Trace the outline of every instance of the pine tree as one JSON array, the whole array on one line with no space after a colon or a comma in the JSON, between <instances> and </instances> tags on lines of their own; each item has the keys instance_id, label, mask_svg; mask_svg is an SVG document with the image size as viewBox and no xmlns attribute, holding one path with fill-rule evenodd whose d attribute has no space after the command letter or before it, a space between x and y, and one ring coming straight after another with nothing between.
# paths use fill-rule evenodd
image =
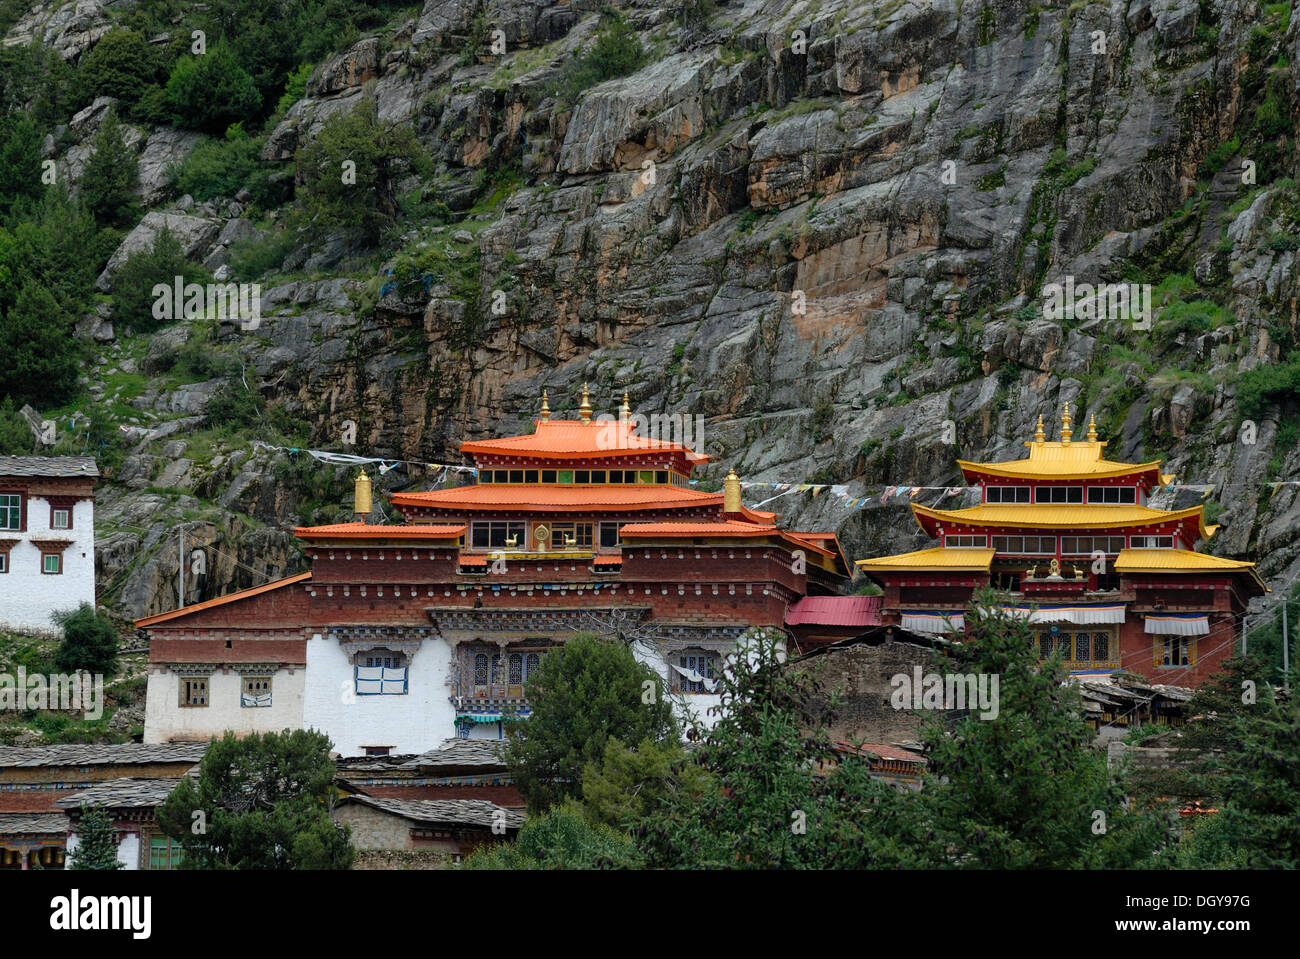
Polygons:
<instances>
[{"instance_id":1,"label":"pine tree","mask_svg":"<svg viewBox=\"0 0 1300 959\"><path fill-rule=\"evenodd\" d=\"M81 197L92 214L101 222L114 224L123 222L130 217L135 197L133 193L138 177L138 159L134 151L126 146L124 136L125 131L114 110L110 108L105 114L100 128L92 141L95 150L87 161L78 184Z\"/></svg>"},{"instance_id":2,"label":"pine tree","mask_svg":"<svg viewBox=\"0 0 1300 959\"><path fill-rule=\"evenodd\" d=\"M78 844L69 858L68 868L79 870L121 870L125 866L117 857L117 833L106 811L102 808L82 806Z\"/></svg>"}]
</instances>

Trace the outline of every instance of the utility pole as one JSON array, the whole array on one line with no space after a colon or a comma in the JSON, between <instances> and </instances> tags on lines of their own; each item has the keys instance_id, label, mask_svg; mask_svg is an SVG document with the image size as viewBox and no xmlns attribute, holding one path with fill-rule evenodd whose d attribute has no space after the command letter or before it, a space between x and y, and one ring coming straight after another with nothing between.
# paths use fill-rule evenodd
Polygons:
<instances>
[{"instance_id":1,"label":"utility pole","mask_svg":"<svg viewBox=\"0 0 1300 959\"><path fill-rule=\"evenodd\" d=\"M1283 683L1285 687L1289 688L1289 646L1288 623L1288 600L1284 594L1282 605L1282 636L1283 668L1284 672Z\"/></svg>"},{"instance_id":2,"label":"utility pole","mask_svg":"<svg viewBox=\"0 0 1300 959\"><path fill-rule=\"evenodd\" d=\"M1241 638L1242 648L1242 654L1243 658L1247 655L1247 650L1248 616L1243 615L1242 620L1242 634Z\"/></svg>"},{"instance_id":3,"label":"utility pole","mask_svg":"<svg viewBox=\"0 0 1300 959\"><path fill-rule=\"evenodd\" d=\"M183 608L185 604L184 569L185 565L184 540L184 525L178 526L178 608Z\"/></svg>"}]
</instances>

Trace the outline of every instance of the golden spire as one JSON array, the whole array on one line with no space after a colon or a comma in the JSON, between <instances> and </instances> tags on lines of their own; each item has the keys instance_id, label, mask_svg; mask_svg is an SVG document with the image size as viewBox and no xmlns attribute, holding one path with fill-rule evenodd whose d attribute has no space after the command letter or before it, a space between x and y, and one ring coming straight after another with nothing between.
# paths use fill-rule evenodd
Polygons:
<instances>
[{"instance_id":1,"label":"golden spire","mask_svg":"<svg viewBox=\"0 0 1300 959\"><path fill-rule=\"evenodd\" d=\"M1090 415L1088 430L1086 437L1089 442L1095 442L1098 440L1098 436L1095 423L1095 415Z\"/></svg>"},{"instance_id":2,"label":"golden spire","mask_svg":"<svg viewBox=\"0 0 1300 959\"><path fill-rule=\"evenodd\" d=\"M543 422L549 421L550 411L547 392L544 388L543 393L539 419Z\"/></svg>"},{"instance_id":3,"label":"golden spire","mask_svg":"<svg viewBox=\"0 0 1300 959\"><path fill-rule=\"evenodd\" d=\"M579 414L581 422L585 424L590 423L592 415L592 410L589 399L589 395L588 384L584 383L581 405L579 409Z\"/></svg>"},{"instance_id":4,"label":"golden spire","mask_svg":"<svg viewBox=\"0 0 1300 959\"><path fill-rule=\"evenodd\" d=\"M1073 433L1068 400L1064 405L1064 409L1062 417L1061 442L1063 446L1069 446Z\"/></svg>"},{"instance_id":5,"label":"golden spire","mask_svg":"<svg viewBox=\"0 0 1300 959\"><path fill-rule=\"evenodd\" d=\"M354 488L354 513L360 517L363 523L372 511L372 483L370 478L363 468L355 479Z\"/></svg>"},{"instance_id":6,"label":"golden spire","mask_svg":"<svg viewBox=\"0 0 1300 959\"><path fill-rule=\"evenodd\" d=\"M733 468L724 481L724 499L723 510L727 513L739 513L742 509L741 487L739 479Z\"/></svg>"},{"instance_id":7,"label":"golden spire","mask_svg":"<svg viewBox=\"0 0 1300 959\"><path fill-rule=\"evenodd\" d=\"M1037 424L1034 436L1034 442L1039 443L1043 443L1045 440L1045 433L1043 419L1041 413L1038 417Z\"/></svg>"},{"instance_id":8,"label":"golden spire","mask_svg":"<svg viewBox=\"0 0 1300 959\"><path fill-rule=\"evenodd\" d=\"M619 416L621 422L627 422L631 416L631 411L628 391L625 391Z\"/></svg>"}]
</instances>

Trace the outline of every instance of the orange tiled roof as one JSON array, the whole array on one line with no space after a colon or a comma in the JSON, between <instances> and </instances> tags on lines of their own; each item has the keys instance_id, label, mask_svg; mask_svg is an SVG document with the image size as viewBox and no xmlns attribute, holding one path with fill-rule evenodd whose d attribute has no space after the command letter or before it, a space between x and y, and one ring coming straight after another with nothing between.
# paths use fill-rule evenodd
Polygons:
<instances>
[{"instance_id":1,"label":"orange tiled roof","mask_svg":"<svg viewBox=\"0 0 1300 959\"><path fill-rule=\"evenodd\" d=\"M465 524L431 525L378 525L359 522L353 522L310 527L296 527L293 534L300 539L363 539L367 540L386 539L443 539L458 538L466 532Z\"/></svg>"},{"instance_id":2,"label":"orange tiled roof","mask_svg":"<svg viewBox=\"0 0 1300 959\"><path fill-rule=\"evenodd\" d=\"M761 525L731 521L722 521L714 523L698 522L673 522L628 524L620 527L620 537L635 536L691 537L708 536L770 536L779 532L774 525Z\"/></svg>"},{"instance_id":3,"label":"orange tiled roof","mask_svg":"<svg viewBox=\"0 0 1300 959\"><path fill-rule=\"evenodd\" d=\"M593 558L593 565L601 566L608 565L619 565L623 562L621 555L598 555Z\"/></svg>"},{"instance_id":4,"label":"orange tiled roof","mask_svg":"<svg viewBox=\"0 0 1300 959\"><path fill-rule=\"evenodd\" d=\"M481 484L442 490L394 494L390 501L395 507L412 506L451 509L532 509L540 511L575 512L598 510L637 510L722 505L722 493L708 493L686 487L667 485L513 485Z\"/></svg>"},{"instance_id":5,"label":"orange tiled roof","mask_svg":"<svg viewBox=\"0 0 1300 959\"><path fill-rule=\"evenodd\" d=\"M633 431L633 421L597 420L586 423L576 420L538 420L533 434L461 443L461 452L467 454L528 455L543 455L554 458L581 458L625 456L648 452L680 452L691 463L706 463L709 459L706 455L695 453L681 444L643 437Z\"/></svg>"},{"instance_id":6,"label":"orange tiled roof","mask_svg":"<svg viewBox=\"0 0 1300 959\"><path fill-rule=\"evenodd\" d=\"M203 602L136 620L133 624L138 628L143 628L203 610L216 607L305 581L311 578L311 572L306 572L254 587L232 593Z\"/></svg>"}]
</instances>

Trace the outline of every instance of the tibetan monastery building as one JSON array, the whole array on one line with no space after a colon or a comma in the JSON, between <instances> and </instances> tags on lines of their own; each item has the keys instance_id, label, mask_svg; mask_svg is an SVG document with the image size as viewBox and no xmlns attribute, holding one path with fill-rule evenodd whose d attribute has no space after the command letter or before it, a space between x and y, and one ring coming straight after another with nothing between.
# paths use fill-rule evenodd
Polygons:
<instances>
[{"instance_id":1,"label":"tibetan monastery building","mask_svg":"<svg viewBox=\"0 0 1300 959\"><path fill-rule=\"evenodd\" d=\"M1026 459L992 463L958 462L966 479L981 488L981 505L951 511L912 505L917 524L939 544L916 552L859 561L858 566L884 589L881 621L931 633L964 633L964 616L975 590L991 585L1010 594L1010 608L1033 623L1042 656L1058 650L1072 672L1109 672L1123 669L1162 684L1196 687L1214 672L1239 640L1248 600L1267 591L1253 564L1196 552L1196 543L1210 540L1218 527L1204 525L1203 506L1166 511L1146 505L1152 489L1173 482L1159 473L1159 463L1130 464L1106 460L1093 421L1083 441L1074 442L1067 403L1059 443L1045 440L1041 416Z\"/></svg>"},{"instance_id":2,"label":"tibetan monastery building","mask_svg":"<svg viewBox=\"0 0 1300 959\"><path fill-rule=\"evenodd\" d=\"M449 737L500 738L505 717L529 715L524 685L547 653L580 631L620 636L664 677L680 708L707 722L721 660L751 628L782 628L788 606L805 596L834 594L848 579L848 565L832 533L791 533L777 527L775 514L745 508L734 472L718 493L692 487L692 471L708 459L685 445L639 436L625 398L619 418L594 419L585 389L579 420L552 420L545 402L531 434L462 444L462 453L478 470L472 485L391 496L404 523L384 526L371 521L370 480L358 477L355 522L295 529L311 562L310 572L136 622L151 638L145 742L163 742L299 726L325 730L343 756L421 753Z\"/></svg>"}]
</instances>

